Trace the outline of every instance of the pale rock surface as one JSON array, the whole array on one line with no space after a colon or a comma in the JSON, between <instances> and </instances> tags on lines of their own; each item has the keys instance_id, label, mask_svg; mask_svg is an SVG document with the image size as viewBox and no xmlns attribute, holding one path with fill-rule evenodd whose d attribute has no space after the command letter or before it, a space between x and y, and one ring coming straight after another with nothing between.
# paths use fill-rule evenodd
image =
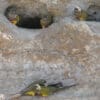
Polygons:
<instances>
[{"instance_id":1,"label":"pale rock surface","mask_svg":"<svg viewBox=\"0 0 100 100\"><path fill-rule=\"evenodd\" d=\"M9 98L10 95L16 93L33 81L39 79L45 79L49 82L52 82L62 80L68 81L68 84L71 84L71 79L74 79L79 84L75 87L73 87L67 90L62 91L51 96L45 98L39 97L23 97L19 99L22 100L76 100L99 100L100 98L100 23L92 22L88 22L82 21L80 22L74 19L72 15L72 12L75 6L79 6L85 9L88 5L90 3L94 1L94 0L38 0L4 0L0 0L0 95L0 100L4 100L5 98ZM30 5L34 5L34 1L37 4L42 5L42 3L47 5L47 9L54 13L55 17L55 23L53 24L49 27L45 29L39 30L34 30L22 29L17 27L13 25L7 20L3 14L4 10L8 5L13 4L18 4L19 6L22 4L29 10L33 13L31 10L32 6ZM95 1L99 4L100 0L96 0Z\"/></svg>"}]
</instances>

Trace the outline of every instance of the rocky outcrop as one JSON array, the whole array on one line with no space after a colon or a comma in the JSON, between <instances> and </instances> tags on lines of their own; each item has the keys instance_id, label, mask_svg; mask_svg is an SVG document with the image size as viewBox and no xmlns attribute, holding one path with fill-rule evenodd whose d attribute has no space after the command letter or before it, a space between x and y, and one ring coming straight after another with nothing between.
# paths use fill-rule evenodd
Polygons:
<instances>
[{"instance_id":1,"label":"rocky outcrop","mask_svg":"<svg viewBox=\"0 0 100 100\"><path fill-rule=\"evenodd\" d=\"M21 29L13 25L4 17L3 13L0 14L0 93L8 96L9 97L10 95L15 93L19 91L33 81L39 79L45 79L49 82L66 80L73 79L79 83L76 87L74 87L71 89L67 90L67 89L51 96L47 97L46 100L57 100L55 99L62 100L99 100L100 84L100 49L100 23L92 22L78 21L73 19L72 12L74 6L80 4L80 6L86 4L85 6L89 6L87 5L86 0L80 1L76 0L65 2L68 0L45 0L45 2L42 1L42 0L38 1L40 2L48 4L46 7L55 14L55 22L49 27L44 29L36 30ZM22 3L18 3L18 0L8 0L9 2L1 0L0 2L6 6L11 4L9 3L15 3L20 4ZM21 100L33 100L34 98L37 100L43 99L44 98L30 97L22 97ZM35 2L35 0L27 0L23 3L25 3L29 2L30 5L32 1ZM64 9L59 9L59 11L56 7L61 8L63 3L65 4L63 8ZM57 9L49 9L54 4L56 8ZM19 2L23 2L23 0L19 0ZM8 4L4 3L7 2ZM76 3L74 2L77 1Z\"/></svg>"}]
</instances>

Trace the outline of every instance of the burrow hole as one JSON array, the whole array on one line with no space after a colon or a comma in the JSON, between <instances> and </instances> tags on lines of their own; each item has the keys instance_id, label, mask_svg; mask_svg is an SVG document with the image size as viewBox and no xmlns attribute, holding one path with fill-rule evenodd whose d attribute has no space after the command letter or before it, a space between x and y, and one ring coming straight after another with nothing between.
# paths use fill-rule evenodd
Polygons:
<instances>
[{"instance_id":1,"label":"burrow hole","mask_svg":"<svg viewBox=\"0 0 100 100\"><path fill-rule=\"evenodd\" d=\"M17 26L22 28L33 29L37 29L46 28L50 26L52 23L53 25L54 19L53 21L54 18L52 17L54 16L49 13L45 15L42 16L44 17L38 16L40 15L36 16L32 17L33 16L29 17L31 16L24 16L26 15L22 13L21 15L19 8L17 6L13 5L10 6L8 6L5 10L4 14L9 21L13 24Z\"/></svg>"}]
</instances>

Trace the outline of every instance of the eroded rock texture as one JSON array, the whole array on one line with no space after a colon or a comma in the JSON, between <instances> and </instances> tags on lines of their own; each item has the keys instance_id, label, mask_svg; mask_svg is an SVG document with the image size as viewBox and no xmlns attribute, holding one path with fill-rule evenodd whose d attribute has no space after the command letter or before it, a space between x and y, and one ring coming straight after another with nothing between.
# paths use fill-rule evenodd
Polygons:
<instances>
[{"instance_id":1,"label":"eroded rock texture","mask_svg":"<svg viewBox=\"0 0 100 100\"><path fill-rule=\"evenodd\" d=\"M92 2L93 1L85 0L38 0L40 1L30 0L17 0L1 0L0 5L4 5L1 10L0 17L0 93L5 95L6 97L19 91L33 81L39 79L45 79L50 82L62 80L67 80L72 79L76 80L79 84L77 86L67 90L68 89L65 90L48 97L46 97L45 100L99 100L100 96L99 97L100 91L100 23L92 22L88 22L82 21L80 22L74 19L72 15L73 7L77 5L79 5L84 8L89 5L88 4ZM23 6L27 8L28 11L32 12L32 8L34 4L35 3L37 3L40 7L43 3L47 5L47 9L51 11L55 16L55 22L49 27L45 29L35 30L22 29L17 27L13 25L4 17L3 12L6 7L11 4L19 4L17 5L23 4ZM45 98L40 97L23 97L19 99L22 100L42 100ZM100 1L98 0L97 4ZM41 12L43 11L38 10ZM52 8L55 7L54 9Z\"/></svg>"}]
</instances>

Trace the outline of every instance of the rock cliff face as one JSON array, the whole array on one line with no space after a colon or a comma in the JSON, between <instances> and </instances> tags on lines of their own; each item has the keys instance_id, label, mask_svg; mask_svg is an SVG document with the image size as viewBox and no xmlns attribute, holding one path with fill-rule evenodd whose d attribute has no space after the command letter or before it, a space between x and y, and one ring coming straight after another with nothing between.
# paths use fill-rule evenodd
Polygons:
<instances>
[{"instance_id":1,"label":"rock cliff face","mask_svg":"<svg viewBox=\"0 0 100 100\"><path fill-rule=\"evenodd\" d=\"M100 40L100 23L98 22L94 22L78 21L74 19L73 14L73 10L75 6L79 6L84 9L86 9L90 3L94 1L94 0L37 0L39 1L33 0L1 0L0 3L0 93L5 95L6 97L19 91L33 81L39 79L45 79L49 82L57 81L62 80L67 80L72 79L76 80L79 84L77 86L67 90L67 89L51 96L50 96L44 99L46 100L99 100L100 96ZM39 14L48 11L52 12L55 18L55 20L53 24L47 28L38 30L30 29L32 30L19 28L13 25L8 21L4 15L4 11L7 6L12 4L16 4L16 5L24 7L30 15ZM23 97L19 99L22 100L33 100L34 98L37 100L41 100L45 98L29 97ZM95 0L97 4L99 4L100 0ZM43 9L39 8L43 7ZM38 8L39 10L36 9Z\"/></svg>"}]
</instances>

